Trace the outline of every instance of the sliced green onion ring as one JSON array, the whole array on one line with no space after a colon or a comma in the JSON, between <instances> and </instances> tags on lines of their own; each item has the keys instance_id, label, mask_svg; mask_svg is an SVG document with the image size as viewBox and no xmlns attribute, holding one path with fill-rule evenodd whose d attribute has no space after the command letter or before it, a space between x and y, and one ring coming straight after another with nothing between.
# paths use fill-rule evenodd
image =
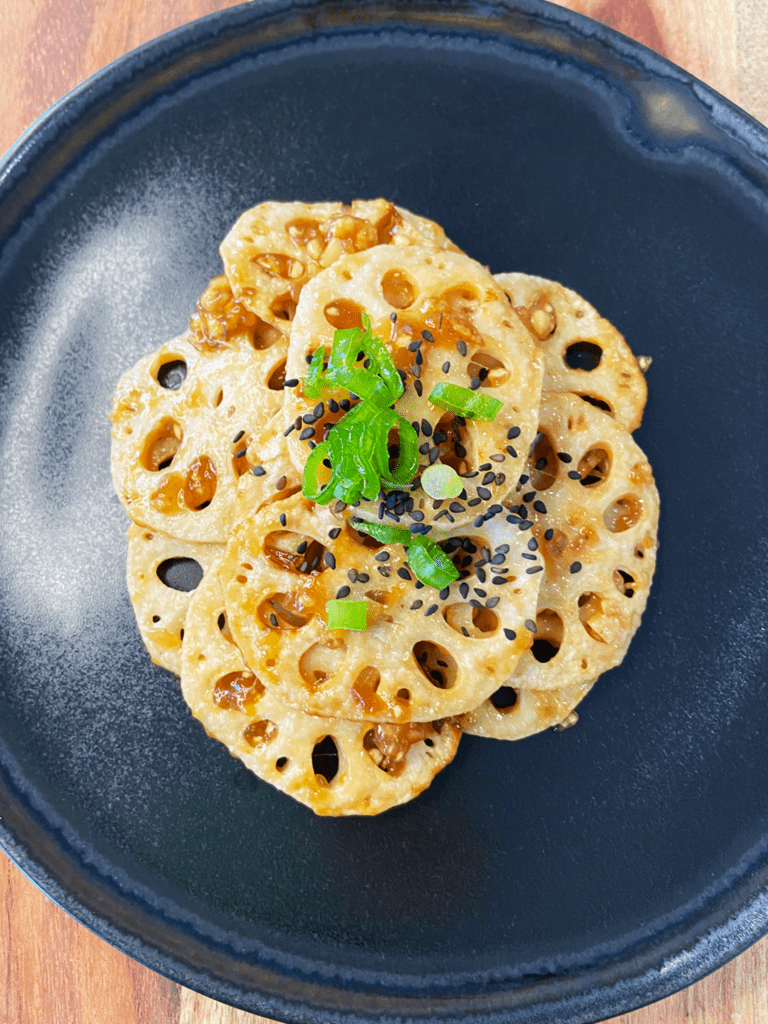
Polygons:
<instances>
[{"instance_id":1,"label":"sliced green onion ring","mask_svg":"<svg viewBox=\"0 0 768 1024\"><path fill-rule=\"evenodd\" d=\"M327 612L327 624L329 629L343 629L363 631L367 629L367 602L363 600L328 600L326 604Z\"/></svg>"},{"instance_id":2,"label":"sliced green onion ring","mask_svg":"<svg viewBox=\"0 0 768 1024\"><path fill-rule=\"evenodd\" d=\"M423 490L431 497L439 499L457 498L464 488L464 484L457 472L449 465L438 462L422 471L421 484Z\"/></svg>"},{"instance_id":3,"label":"sliced green onion ring","mask_svg":"<svg viewBox=\"0 0 768 1024\"><path fill-rule=\"evenodd\" d=\"M408 548L408 562L416 577L424 584L440 591L459 578L460 574L451 560L435 542L428 538L421 535L414 539Z\"/></svg>"},{"instance_id":4,"label":"sliced green onion ring","mask_svg":"<svg viewBox=\"0 0 768 1024\"><path fill-rule=\"evenodd\" d=\"M387 525L383 523L373 523L357 519L351 519L350 522L353 527L360 532L365 533L384 544L389 545L402 544L407 546L413 540L409 531Z\"/></svg>"},{"instance_id":5,"label":"sliced green onion ring","mask_svg":"<svg viewBox=\"0 0 768 1024\"><path fill-rule=\"evenodd\" d=\"M482 393L454 384L446 382L439 382L433 389L429 397L430 402L446 410L469 419L485 421L493 421L504 403L492 396Z\"/></svg>"}]
</instances>

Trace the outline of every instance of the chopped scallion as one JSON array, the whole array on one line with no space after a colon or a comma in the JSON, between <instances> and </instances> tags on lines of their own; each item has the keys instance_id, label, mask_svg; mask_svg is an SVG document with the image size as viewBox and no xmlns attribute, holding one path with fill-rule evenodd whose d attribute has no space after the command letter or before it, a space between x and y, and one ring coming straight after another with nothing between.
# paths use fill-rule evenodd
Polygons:
<instances>
[{"instance_id":1,"label":"chopped scallion","mask_svg":"<svg viewBox=\"0 0 768 1024\"><path fill-rule=\"evenodd\" d=\"M446 382L439 382L433 389L429 397L430 402L446 410L473 420L493 421L504 403L488 394L482 393L454 384Z\"/></svg>"},{"instance_id":2,"label":"chopped scallion","mask_svg":"<svg viewBox=\"0 0 768 1024\"><path fill-rule=\"evenodd\" d=\"M462 480L452 467L442 463L437 463L423 470L421 478L421 486L428 495L436 499L442 499L455 498L460 494L464 487Z\"/></svg>"},{"instance_id":3,"label":"chopped scallion","mask_svg":"<svg viewBox=\"0 0 768 1024\"><path fill-rule=\"evenodd\" d=\"M328 600L326 604L328 629L347 629L363 631L367 629L367 602L356 600Z\"/></svg>"}]
</instances>

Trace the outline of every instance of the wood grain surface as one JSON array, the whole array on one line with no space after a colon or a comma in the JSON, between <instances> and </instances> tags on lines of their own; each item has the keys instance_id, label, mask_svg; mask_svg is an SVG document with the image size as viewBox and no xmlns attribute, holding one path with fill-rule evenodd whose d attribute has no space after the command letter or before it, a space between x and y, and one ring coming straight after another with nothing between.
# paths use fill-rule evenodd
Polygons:
<instances>
[{"instance_id":1,"label":"wood grain surface","mask_svg":"<svg viewBox=\"0 0 768 1024\"><path fill-rule=\"evenodd\" d=\"M252 1024L264 1020L195 994L142 967L87 931L52 904L0 853L0 1024ZM84 79L134 47L188 21L234 5L230 0L0 0L0 153L4 152L35 118ZM628 35L676 62L746 109L759 120L768 123L768 4L763 0L569 0L561 5L582 12ZM613 1019L613 1024L768 1024L768 937L729 964L688 989L653 1005Z\"/></svg>"}]
</instances>

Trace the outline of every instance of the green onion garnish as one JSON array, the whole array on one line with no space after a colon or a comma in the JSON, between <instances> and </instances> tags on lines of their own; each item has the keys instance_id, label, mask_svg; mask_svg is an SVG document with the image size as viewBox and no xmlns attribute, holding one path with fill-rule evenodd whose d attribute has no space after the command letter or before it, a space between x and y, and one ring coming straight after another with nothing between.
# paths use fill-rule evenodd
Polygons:
<instances>
[{"instance_id":1,"label":"green onion garnish","mask_svg":"<svg viewBox=\"0 0 768 1024\"><path fill-rule=\"evenodd\" d=\"M364 631L367 627L367 602L355 600L328 600L326 604L327 609L328 629L347 629Z\"/></svg>"},{"instance_id":2,"label":"green onion garnish","mask_svg":"<svg viewBox=\"0 0 768 1024\"><path fill-rule=\"evenodd\" d=\"M469 419L485 421L492 421L503 406L503 402L489 395L447 382L439 382L433 389L429 397L429 401L440 407Z\"/></svg>"},{"instance_id":3,"label":"green onion garnish","mask_svg":"<svg viewBox=\"0 0 768 1024\"><path fill-rule=\"evenodd\" d=\"M423 470L421 478L421 485L426 494L436 499L456 498L464 488L463 482L456 471L450 466L441 463L437 463Z\"/></svg>"},{"instance_id":4,"label":"green onion garnish","mask_svg":"<svg viewBox=\"0 0 768 1024\"><path fill-rule=\"evenodd\" d=\"M390 406L404 393L404 386L390 353L381 340L373 336L369 317L364 312L360 315L365 328L340 329L335 331L327 368L323 370L324 349L320 348L314 353L304 385L304 394L311 398L320 397L323 387L341 387L382 409Z\"/></svg>"},{"instance_id":5,"label":"green onion garnish","mask_svg":"<svg viewBox=\"0 0 768 1024\"><path fill-rule=\"evenodd\" d=\"M355 529L362 533L366 533L382 543L387 545L402 544L406 546L412 542L412 537L409 531L394 527L381 523L373 523L361 520L353 519L351 523Z\"/></svg>"},{"instance_id":6,"label":"green onion garnish","mask_svg":"<svg viewBox=\"0 0 768 1024\"><path fill-rule=\"evenodd\" d=\"M408 561L415 576L424 584L442 590L461 575L450 559L434 541L421 535L415 537L408 531L391 527L385 524L368 522L355 520L353 524L358 531L366 533L385 544L403 543L408 552Z\"/></svg>"},{"instance_id":7,"label":"green onion garnish","mask_svg":"<svg viewBox=\"0 0 768 1024\"><path fill-rule=\"evenodd\" d=\"M419 535L413 540L408 548L408 562L417 578L423 583L440 591L459 578L459 573L454 564L442 550L437 543L426 537Z\"/></svg>"}]
</instances>

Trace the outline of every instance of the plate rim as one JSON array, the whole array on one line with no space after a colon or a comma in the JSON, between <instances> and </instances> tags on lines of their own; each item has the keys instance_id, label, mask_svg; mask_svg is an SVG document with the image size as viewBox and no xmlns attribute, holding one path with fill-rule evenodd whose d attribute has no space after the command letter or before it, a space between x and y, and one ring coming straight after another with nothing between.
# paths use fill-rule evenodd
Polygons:
<instances>
[{"instance_id":1,"label":"plate rim","mask_svg":"<svg viewBox=\"0 0 768 1024\"><path fill-rule=\"evenodd\" d=\"M55 151L70 130L84 117L94 117L117 87L131 94L134 77L164 65L173 66L222 34L234 34L238 27L277 24L291 17L356 10L354 31L366 31L380 12L390 15L389 26L404 18L416 24L420 15L429 14L428 26L437 31L456 28L446 14L469 10L489 19L516 16L540 21L561 31L593 39L623 60L632 59L655 78L662 71L680 84L696 84L698 100L708 99L710 119L716 112L728 122L738 143L763 163L768 155L768 129L714 89L638 42L585 16L542 0L363 0L352 3L347 0L256 0L209 14L153 39L96 72L49 108L19 137L0 162L0 247L15 237L2 215L7 202L47 152ZM229 1004L291 1023L385 1019L436 1020L448 1013L467 1019L537 1021L540 1006L549 1015L560 1004L558 1000L514 1006L521 987L507 990L507 1006L495 1006L487 994L472 999L473 1008L458 1009L456 1000L410 999L412 1010L381 995L375 1004L366 995L347 989L359 1002L342 1010L285 996L289 980L280 972L283 996L242 990L216 980L202 964L194 968L145 942L143 936L124 930L96 912L106 882L116 890L111 897L113 908L121 901L112 880L85 866L80 855L55 828L19 791L5 765L0 762L0 847L30 880L68 914L131 957L180 984ZM722 894L716 909L699 918L693 930L704 933L666 971L657 966L612 986L604 981L594 1001L568 996L560 1008L585 1024L632 1010L680 990L728 962L768 932L768 865L763 864L753 895L745 901L739 897L747 876L741 876L737 888ZM23 195L17 208L29 213L29 200ZM127 895L135 913L136 892ZM303 982L293 990L310 991ZM364 22L361 11L375 16ZM93 888L99 899L85 896ZM47 844L48 857L39 854ZM724 132L722 120L714 126Z\"/></svg>"}]
</instances>

